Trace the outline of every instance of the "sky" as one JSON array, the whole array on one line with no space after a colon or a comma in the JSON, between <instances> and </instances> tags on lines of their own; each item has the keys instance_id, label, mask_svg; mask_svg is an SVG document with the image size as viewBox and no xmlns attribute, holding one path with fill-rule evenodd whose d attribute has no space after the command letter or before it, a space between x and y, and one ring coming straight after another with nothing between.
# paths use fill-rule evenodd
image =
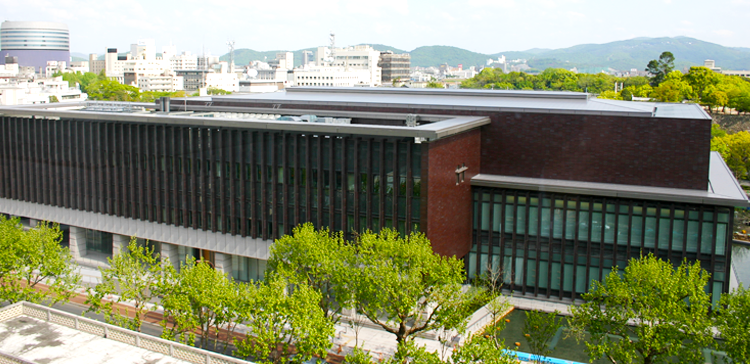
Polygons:
<instances>
[{"instance_id":1,"label":"sky","mask_svg":"<svg viewBox=\"0 0 750 364\"><path fill-rule=\"evenodd\" d=\"M106 48L117 48L122 52L139 39L154 39L159 53L162 45L174 44L178 51L222 55L228 52L227 41L234 40L236 49L248 48L260 51L300 49L328 45L330 32L336 33L336 46L363 44L383 44L409 51L421 46L447 45L487 54L536 48L564 48L585 43L603 43L640 37L686 36L731 47L750 47L750 0L683 1L679 0L632 0L628 1L594 0L367 0L350 1L330 0L287 0L281 1L231 0L217 1L195 0L126 0L0 0L0 19L15 21L52 21L66 23L70 30L71 52L103 54Z\"/></svg>"}]
</instances>

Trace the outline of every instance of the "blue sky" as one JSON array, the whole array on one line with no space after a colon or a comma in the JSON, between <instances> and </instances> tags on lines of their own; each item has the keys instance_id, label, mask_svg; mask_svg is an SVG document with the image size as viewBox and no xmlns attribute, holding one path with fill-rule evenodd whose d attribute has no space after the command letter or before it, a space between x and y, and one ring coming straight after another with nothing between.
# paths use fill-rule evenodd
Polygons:
<instances>
[{"instance_id":1,"label":"blue sky","mask_svg":"<svg viewBox=\"0 0 750 364\"><path fill-rule=\"evenodd\" d=\"M200 53L204 47L207 53L219 55L227 52L226 41L234 40L237 48L249 48L257 50L294 50L328 44L329 31L335 32L337 46L371 43L385 44L409 51L422 45L449 45L483 53L492 53L539 48L562 48L585 43L602 43L639 37L687 36L732 47L750 47L750 0L689 1L669 0L596 1L592 0L371 0L349 1L330 0L284 1L225 0L221 1L187 0L116 1L106 0L0 0L1 20L57 21L67 23L71 34L71 52L102 53L108 46L124 50L141 38L153 38L159 52L162 45L173 43L177 49Z\"/></svg>"}]
</instances>

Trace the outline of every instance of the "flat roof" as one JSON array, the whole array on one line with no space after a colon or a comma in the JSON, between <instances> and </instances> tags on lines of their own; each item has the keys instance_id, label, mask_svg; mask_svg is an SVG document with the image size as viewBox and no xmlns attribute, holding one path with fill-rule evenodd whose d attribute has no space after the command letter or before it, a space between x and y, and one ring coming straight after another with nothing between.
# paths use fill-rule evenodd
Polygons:
<instances>
[{"instance_id":1,"label":"flat roof","mask_svg":"<svg viewBox=\"0 0 750 364\"><path fill-rule=\"evenodd\" d=\"M140 123L152 123L221 128L243 128L265 130L279 130L309 133L332 134L349 134L375 136L422 138L429 141L439 139L490 124L489 116L456 116L424 115L423 118L430 121L414 127L387 125L361 124L332 124L245 118L243 119L224 117L202 117L198 114L176 112L168 113L143 113L86 111L71 109L82 107L91 102L79 102L77 103L62 103L0 107L0 115L28 117L32 116L66 118L81 120L112 121ZM383 113L361 112L283 109L240 108L217 106L190 106L191 110L197 111L232 112L240 111L246 113L252 112L289 115L300 115L310 113L328 116L355 118L397 119L405 120L408 114L404 113ZM156 104L132 103L133 106L154 108ZM102 104L118 104L103 101Z\"/></svg>"},{"instance_id":2,"label":"flat roof","mask_svg":"<svg viewBox=\"0 0 750 364\"><path fill-rule=\"evenodd\" d=\"M710 159L708 186L706 190L697 190L657 187L603 183L548 179L507 176L484 174L478 174L471 179L471 186L518 189L545 192L565 193L622 198L640 199L726 206L749 207L750 203L747 196L727 166L718 152L711 152Z\"/></svg>"},{"instance_id":3,"label":"flat roof","mask_svg":"<svg viewBox=\"0 0 750 364\"><path fill-rule=\"evenodd\" d=\"M590 98L591 94L575 92L506 90L444 89L376 88L352 87L290 87L278 92L255 94L239 94L212 96L210 100L232 103L255 102L302 105L308 104L321 105L333 105L437 109L540 113L595 115L688 119L712 119L699 105L649 102L636 102Z\"/></svg>"},{"instance_id":4,"label":"flat roof","mask_svg":"<svg viewBox=\"0 0 750 364\"><path fill-rule=\"evenodd\" d=\"M20 302L0 309L0 315L3 319L0 323L0 360L4 357L35 363L61 364L96 363L127 364L186 364L200 362L249 363L246 361L154 337L46 307L25 302Z\"/></svg>"}]
</instances>

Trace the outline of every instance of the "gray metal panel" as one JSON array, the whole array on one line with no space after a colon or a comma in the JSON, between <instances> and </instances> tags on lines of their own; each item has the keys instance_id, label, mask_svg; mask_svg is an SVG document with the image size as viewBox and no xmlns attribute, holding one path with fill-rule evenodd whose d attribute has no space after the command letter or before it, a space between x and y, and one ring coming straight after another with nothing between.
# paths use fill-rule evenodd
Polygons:
<instances>
[{"instance_id":1,"label":"gray metal panel","mask_svg":"<svg viewBox=\"0 0 750 364\"><path fill-rule=\"evenodd\" d=\"M733 193L729 195L725 195L708 191L642 186L601 183L546 179L479 174L472 178L471 185L476 186L517 189L561 193L588 195L621 198L644 199L648 200L667 201L724 206L750 206L750 202L743 193Z\"/></svg>"},{"instance_id":2,"label":"gray metal panel","mask_svg":"<svg viewBox=\"0 0 750 364\"><path fill-rule=\"evenodd\" d=\"M83 120L111 121L176 125L203 126L217 128L222 127L256 129L263 130L283 130L310 133L335 134L348 134L376 136L416 137L434 140L491 123L488 117L447 117L443 121L425 124L417 127L352 124L338 124L308 123L244 119L216 118L176 116L166 114L109 113L105 112L87 112L64 110L45 110L29 109L22 107L0 107L0 114L12 116L23 116L62 117ZM358 113L348 113L355 117ZM284 110L273 110L278 113ZM368 112L367 116L374 114Z\"/></svg>"}]
</instances>

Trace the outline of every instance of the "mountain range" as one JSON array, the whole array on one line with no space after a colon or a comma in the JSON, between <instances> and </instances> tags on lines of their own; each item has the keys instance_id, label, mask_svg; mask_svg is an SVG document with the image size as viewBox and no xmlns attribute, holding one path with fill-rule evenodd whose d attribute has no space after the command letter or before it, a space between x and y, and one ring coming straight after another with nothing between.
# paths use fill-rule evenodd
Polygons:
<instances>
[{"instance_id":1,"label":"mountain range","mask_svg":"<svg viewBox=\"0 0 750 364\"><path fill-rule=\"evenodd\" d=\"M453 67L461 63L465 69L471 66L483 67L488 59L496 59L503 54L508 60L525 59L531 68L541 70L552 67L570 69L576 66L579 70L612 68L619 70L644 69L650 60L657 59L662 52L669 51L675 55L675 69L704 64L704 60L711 59L716 61L716 66L729 70L750 70L750 48L733 48L688 37L662 37L660 38L637 38L601 44L585 44L559 49L544 49L536 48L523 51L508 51L491 54L478 53L452 46L424 46L408 51L381 44L368 44L377 50L411 54L411 65L422 67L436 66L447 63ZM260 51L245 48L235 50L235 64L243 65L255 60L267 61L275 58L277 51ZM295 66L302 64L302 51L307 50L315 52L316 48L307 48L294 51ZM221 55L221 60L229 60L229 54ZM80 54L71 53L75 58Z\"/></svg>"}]
</instances>

